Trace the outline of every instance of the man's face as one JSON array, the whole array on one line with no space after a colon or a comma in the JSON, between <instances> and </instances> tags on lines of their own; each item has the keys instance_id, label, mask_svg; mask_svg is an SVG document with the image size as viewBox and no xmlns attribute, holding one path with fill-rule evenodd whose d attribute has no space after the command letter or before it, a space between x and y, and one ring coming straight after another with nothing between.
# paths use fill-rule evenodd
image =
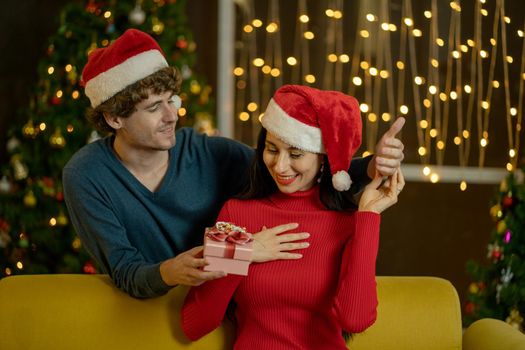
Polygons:
<instances>
[{"instance_id":1,"label":"man's face","mask_svg":"<svg viewBox=\"0 0 525 350\"><path fill-rule=\"evenodd\" d=\"M167 150L175 145L175 128L178 118L177 114L178 108L177 96L170 91L160 94L150 94L148 98L140 102L136 106L136 111L131 114L128 118L120 118L121 126L117 131L117 136L131 148L147 150Z\"/></svg>"}]
</instances>

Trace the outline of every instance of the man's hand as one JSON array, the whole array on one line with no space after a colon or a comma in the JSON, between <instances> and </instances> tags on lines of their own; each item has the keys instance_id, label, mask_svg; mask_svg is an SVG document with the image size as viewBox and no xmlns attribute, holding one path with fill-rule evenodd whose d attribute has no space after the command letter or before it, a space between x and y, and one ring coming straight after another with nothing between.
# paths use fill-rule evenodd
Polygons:
<instances>
[{"instance_id":1,"label":"man's hand","mask_svg":"<svg viewBox=\"0 0 525 350\"><path fill-rule=\"evenodd\" d=\"M306 242L301 242L293 243L293 242L306 239L310 236L308 233L295 233L281 234L299 227L297 223L292 223L274 227L269 229L264 228L258 233L253 235L254 239L252 262L264 262L282 259L298 259L302 257L302 254L294 253L289 253L288 251L307 248L310 244Z\"/></svg>"},{"instance_id":2,"label":"man's hand","mask_svg":"<svg viewBox=\"0 0 525 350\"><path fill-rule=\"evenodd\" d=\"M166 284L170 286L180 285L197 286L207 281L227 276L226 273L221 271L203 271L201 268L207 265L206 260L202 257L203 249L201 245L180 254L173 258L167 260L161 263L160 268L161 277Z\"/></svg>"},{"instance_id":3,"label":"man's hand","mask_svg":"<svg viewBox=\"0 0 525 350\"><path fill-rule=\"evenodd\" d=\"M371 179L375 179L376 172L383 176L392 176L400 166L404 156L403 152L404 146L402 142L399 139L395 138L402 128L405 123L405 117L399 117L392 125L389 130L385 133L376 145L374 155L368 166L367 173Z\"/></svg>"}]
</instances>

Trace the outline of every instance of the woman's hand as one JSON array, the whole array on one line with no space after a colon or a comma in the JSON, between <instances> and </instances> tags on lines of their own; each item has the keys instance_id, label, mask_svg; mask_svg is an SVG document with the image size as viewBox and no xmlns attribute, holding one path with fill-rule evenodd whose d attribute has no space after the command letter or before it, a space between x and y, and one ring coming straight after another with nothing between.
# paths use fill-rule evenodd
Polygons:
<instances>
[{"instance_id":1,"label":"woman's hand","mask_svg":"<svg viewBox=\"0 0 525 350\"><path fill-rule=\"evenodd\" d=\"M378 173L373 180L366 186L359 202L359 211L370 211L380 213L397 202L398 196L406 184L400 168L398 168L394 174L388 177L388 178L382 185L382 178Z\"/></svg>"},{"instance_id":2,"label":"woman's hand","mask_svg":"<svg viewBox=\"0 0 525 350\"><path fill-rule=\"evenodd\" d=\"M252 262L264 262L282 259L298 259L302 257L302 254L287 252L289 251L307 248L310 245L306 242L294 242L296 241L303 240L309 237L309 233L283 233L299 227L297 223L292 223L274 227L269 229L263 227L261 231L253 236L254 240L253 247Z\"/></svg>"}]
</instances>

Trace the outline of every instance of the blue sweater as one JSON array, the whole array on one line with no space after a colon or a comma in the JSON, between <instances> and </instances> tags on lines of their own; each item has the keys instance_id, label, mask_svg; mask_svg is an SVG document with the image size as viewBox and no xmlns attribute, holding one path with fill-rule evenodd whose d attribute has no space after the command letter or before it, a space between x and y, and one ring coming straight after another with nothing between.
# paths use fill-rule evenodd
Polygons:
<instances>
[{"instance_id":1,"label":"blue sweater","mask_svg":"<svg viewBox=\"0 0 525 350\"><path fill-rule=\"evenodd\" d=\"M213 225L224 202L239 191L254 153L253 149L241 143L223 137L208 137L183 127L176 132L176 144L170 151L170 163L166 174L157 191L152 192L140 183L119 161L112 148L113 136L107 137L85 146L72 157L63 170L63 183L65 199L72 223L84 246L104 273L108 273L119 288L136 297L152 297L164 294L171 288L162 281L159 268L160 263L202 243L204 228ZM366 170L368 159L360 158L352 162L351 175L355 185L360 186L367 181Z\"/></svg>"}]
</instances>

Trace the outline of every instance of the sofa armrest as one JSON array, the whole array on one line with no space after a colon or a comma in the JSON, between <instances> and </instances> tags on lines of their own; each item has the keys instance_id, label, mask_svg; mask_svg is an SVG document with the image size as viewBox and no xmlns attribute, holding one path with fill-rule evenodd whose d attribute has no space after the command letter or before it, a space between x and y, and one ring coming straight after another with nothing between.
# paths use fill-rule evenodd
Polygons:
<instances>
[{"instance_id":1,"label":"sofa armrest","mask_svg":"<svg viewBox=\"0 0 525 350\"><path fill-rule=\"evenodd\" d=\"M463 336L463 350L499 350L503 349L510 350L516 350L525 349L525 334L522 333L508 324L500 320L487 318L476 321L468 327Z\"/></svg>"}]
</instances>

